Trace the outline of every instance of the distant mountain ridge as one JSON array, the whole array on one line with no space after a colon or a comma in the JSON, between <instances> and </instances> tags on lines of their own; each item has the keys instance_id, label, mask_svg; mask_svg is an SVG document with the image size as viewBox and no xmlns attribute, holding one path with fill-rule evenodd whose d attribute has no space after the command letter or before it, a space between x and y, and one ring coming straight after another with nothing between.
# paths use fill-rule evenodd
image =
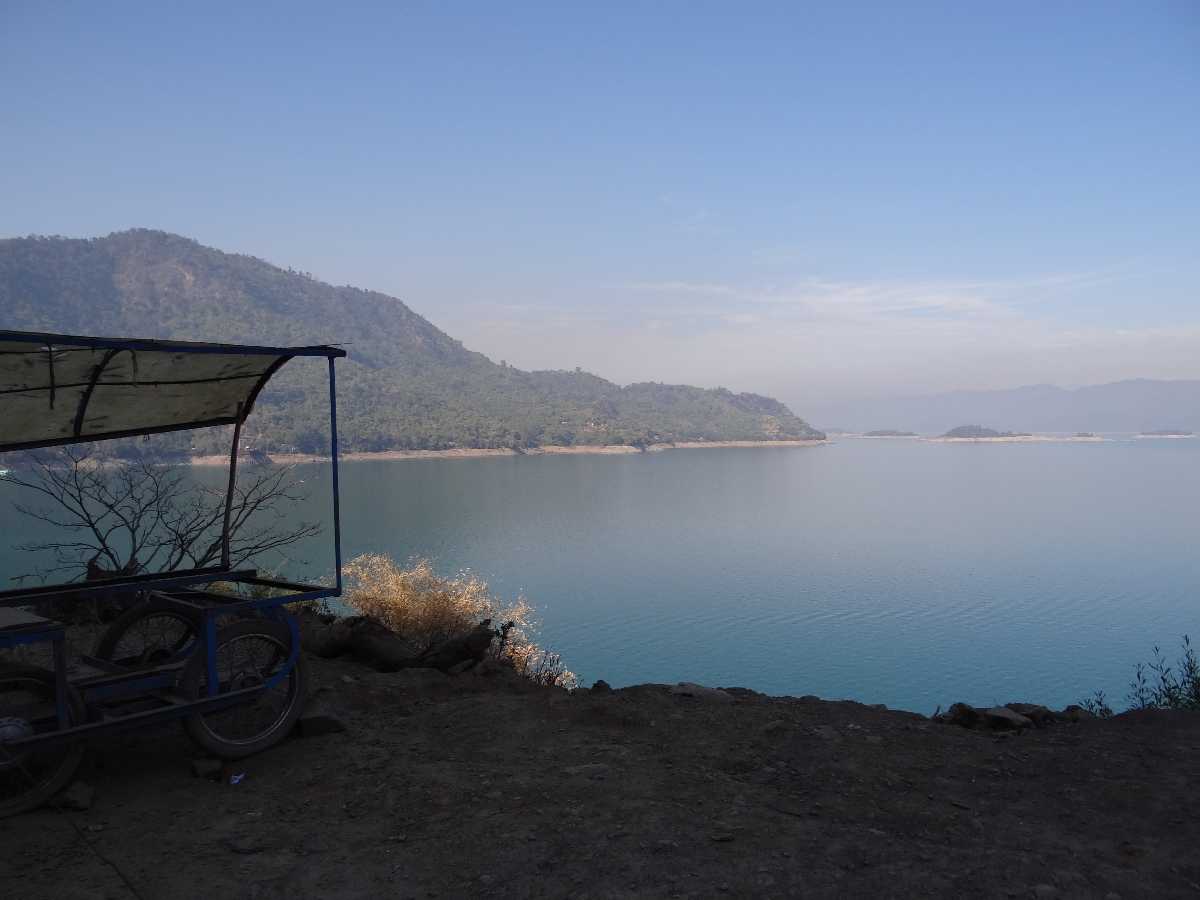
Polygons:
<instances>
[{"instance_id":1,"label":"distant mountain ridge","mask_svg":"<svg viewBox=\"0 0 1200 900\"><path fill-rule=\"evenodd\" d=\"M824 406L810 413L822 425L863 431L869 429L908 429L927 434L941 434L964 422L985 421L997 429L1032 432L1139 432L1166 429L1200 430L1200 380L1163 380L1135 379L1073 389L1039 385L993 391L967 391Z\"/></svg>"},{"instance_id":2,"label":"distant mountain ridge","mask_svg":"<svg viewBox=\"0 0 1200 900\"><path fill-rule=\"evenodd\" d=\"M91 334L274 344L342 343L350 355L339 369L339 414L344 446L350 450L443 449L454 447L527 447L542 444L648 444L657 442L823 438L779 401L753 394L648 382L622 387L580 370L527 372L497 364L445 334L395 297L351 287L336 287L249 256L224 253L178 235L139 229L93 239L34 237L0 240L0 328ZM272 449L323 449L323 372L293 364L285 368L261 398L250 422L259 445Z\"/></svg>"}]
</instances>

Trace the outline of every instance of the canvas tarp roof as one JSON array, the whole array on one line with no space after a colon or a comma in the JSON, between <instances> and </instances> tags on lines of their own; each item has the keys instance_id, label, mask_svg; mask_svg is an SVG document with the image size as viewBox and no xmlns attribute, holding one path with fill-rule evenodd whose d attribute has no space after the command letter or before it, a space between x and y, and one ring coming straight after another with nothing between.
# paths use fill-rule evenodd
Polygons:
<instances>
[{"instance_id":1,"label":"canvas tarp roof","mask_svg":"<svg viewBox=\"0 0 1200 900\"><path fill-rule=\"evenodd\" d=\"M0 452L78 442L229 424L248 414L260 390L280 366L296 356L342 357L346 351L328 346L286 348L127 339L116 339L0 331Z\"/></svg>"}]
</instances>

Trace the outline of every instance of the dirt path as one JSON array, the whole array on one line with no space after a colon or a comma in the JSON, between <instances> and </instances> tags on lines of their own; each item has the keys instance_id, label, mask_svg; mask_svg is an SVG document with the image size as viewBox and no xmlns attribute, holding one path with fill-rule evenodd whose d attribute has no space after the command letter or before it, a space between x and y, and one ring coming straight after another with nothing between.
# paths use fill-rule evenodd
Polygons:
<instances>
[{"instance_id":1,"label":"dirt path","mask_svg":"<svg viewBox=\"0 0 1200 900\"><path fill-rule=\"evenodd\" d=\"M536 690L502 675L448 677L421 669L379 675L346 662L313 660L318 700L346 721L348 732L290 741L237 767L246 777L234 786L191 776L192 747L175 727L98 744L84 776L97 790L89 812L40 811L0 823L0 895L6 898L149 898L715 897L1200 897L1200 714L1159 713L1057 726L999 738L864 705L766 697L733 690L733 698L673 696L665 687L643 686L608 694Z\"/></svg>"}]
</instances>

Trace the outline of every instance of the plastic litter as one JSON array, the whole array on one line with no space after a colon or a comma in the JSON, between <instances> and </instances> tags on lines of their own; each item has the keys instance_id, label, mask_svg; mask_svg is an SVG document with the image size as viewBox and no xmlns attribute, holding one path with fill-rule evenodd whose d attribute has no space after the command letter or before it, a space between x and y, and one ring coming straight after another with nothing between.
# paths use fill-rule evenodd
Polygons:
<instances>
[{"instance_id":1,"label":"plastic litter","mask_svg":"<svg viewBox=\"0 0 1200 900\"><path fill-rule=\"evenodd\" d=\"M242 782L245 777L245 772L241 773L233 774L230 776L229 783L232 785L236 785Z\"/></svg>"}]
</instances>

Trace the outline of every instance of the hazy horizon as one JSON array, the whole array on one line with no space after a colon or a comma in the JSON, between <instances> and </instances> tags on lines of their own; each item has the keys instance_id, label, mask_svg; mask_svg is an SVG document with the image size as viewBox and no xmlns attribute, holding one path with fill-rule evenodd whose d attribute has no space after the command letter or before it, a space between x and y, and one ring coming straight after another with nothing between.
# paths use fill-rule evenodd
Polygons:
<instances>
[{"instance_id":1,"label":"hazy horizon","mask_svg":"<svg viewBox=\"0 0 1200 900\"><path fill-rule=\"evenodd\" d=\"M162 228L216 247L398 297L470 348L525 369L581 367L620 383L661 380L778 396L800 414L840 403L1038 384L1077 387L1137 378L1200 379L1200 182L1194 171L1200 152L1200 11L1183 3L1048 9L1033 4L970 11L954 5L797 10L787 5L741 10L683 5L593 10L532 6L501 10L286 7L190 13L151 6L112 9L15 3L0 10L0 73L20 89L5 99L6 140L0 147L0 234L93 237L132 227Z\"/></svg>"}]
</instances>

